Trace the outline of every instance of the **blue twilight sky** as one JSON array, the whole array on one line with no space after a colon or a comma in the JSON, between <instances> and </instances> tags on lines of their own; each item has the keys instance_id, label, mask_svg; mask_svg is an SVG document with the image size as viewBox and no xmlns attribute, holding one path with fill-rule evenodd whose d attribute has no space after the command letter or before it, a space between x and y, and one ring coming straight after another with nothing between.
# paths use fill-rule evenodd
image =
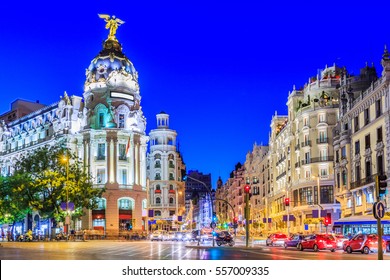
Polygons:
<instances>
[{"instance_id":1,"label":"blue twilight sky","mask_svg":"<svg viewBox=\"0 0 390 280\"><path fill-rule=\"evenodd\" d=\"M157 1L77 1L7 1L2 4L2 15L0 19L0 98L0 114L8 110L11 102L18 98L49 104L58 100L65 90L71 95L82 95L86 68L101 49L108 32L102 19L98 18L97 13L115 15L127 23L118 28L117 37L122 44L124 52L133 63L139 74L143 111L147 119L147 132L156 127L155 115L163 110L170 115L170 128L177 130L180 147L188 170L197 169L204 173L211 173L214 187L219 175L225 181L237 162L244 162L246 153L252 149L253 143L268 143L269 126L273 113L286 114L287 97L294 84L299 87L326 65L336 63L357 74L366 62L375 64L377 71L381 72L380 60L385 44L390 45L390 17L388 1L369 1L362 5L356 1L288 1L219 1Z\"/></svg>"}]
</instances>

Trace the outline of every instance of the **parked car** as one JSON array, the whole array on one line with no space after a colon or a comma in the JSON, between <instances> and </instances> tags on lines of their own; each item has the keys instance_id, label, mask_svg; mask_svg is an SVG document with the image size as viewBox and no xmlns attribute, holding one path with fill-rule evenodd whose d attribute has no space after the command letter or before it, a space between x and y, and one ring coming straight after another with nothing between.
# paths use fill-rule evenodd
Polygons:
<instances>
[{"instance_id":1,"label":"parked car","mask_svg":"<svg viewBox=\"0 0 390 280\"><path fill-rule=\"evenodd\" d=\"M315 251L316 252L320 250L329 250L332 252L336 251L337 246L335 238L331 235L321 234L315 234L305 237L298 245L298 249L302 251L305 249L311 249Z\"/></svg>"},{"instance_id":2,"label":"parked car","mask_svg":"<svg viewBox=\"0 0 390 280\"><path fill-rule=\"evenodd\" d=\"M151 234L150 239L151 241L155 240L160 241L168 240L168 235L167 231L163 230L158 230L156 231L155 231Z\"/></svg>"},{"instance_id":3,"label":"parked car","mask_svg":"<svg viewBox=\"0 0 390 280\"><path fill-rule=\"evenodd\" d=\"M334 239L335 237L337 248L335 249L342 250L344 249L344 247L343 247L345 242L349 241L349 238L343 235L339 234L333 234Z\"/></svg>"},{"instance_id":4,"label":"parked car","mask_svg":"<svg viewBox=\"0 0 390 280\"><path fill-rule=\"evenodd\" d=\"M275 233L268 236L268 238L266 240L266 245L269 246L284 246L284 243L287 238L288 238L286 234L279 233Z\"/></svg>"},{"instance_id":5,"label":"parked car","mask_svg":"<svg viewBox=\"0 0 390 280\"><path fill-rule=\"evenodd\" d=\"M348 253L356 252L360 252L365 254L369 254L371 252L377 252L378 250L378 236L375 234L357 234L350 240L344 243L344 250ZM386 241L382 239L382 245L383 251L386 251Z\"/></svg>"},{"instance_id":6,"label":"parked car","mask_svg":"<svg viewBox=\"0 0 390 280\"><path fill-rule=\"evenodd\" d=\"M390 250L390 235L384 235L383 234L382 239L386 241L386 251L389 252Z\"/></svg>"},{"instance_id":7,"label":"parked car","mask_svg":"<svg viewBox=\"0 0 390 280\"><path fill-rule=\"evenodd\" d=\"M305 236L301 234L294 234L294 235L286 239L284 243L284 248L292 247L297 248L298 248L298 244L303 240Z\"/></svg>"}]
</instances>

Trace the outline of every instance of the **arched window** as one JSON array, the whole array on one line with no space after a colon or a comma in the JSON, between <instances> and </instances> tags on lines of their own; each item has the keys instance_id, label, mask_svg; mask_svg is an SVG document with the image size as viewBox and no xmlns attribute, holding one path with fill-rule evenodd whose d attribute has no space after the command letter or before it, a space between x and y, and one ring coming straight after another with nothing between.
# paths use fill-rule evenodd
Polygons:
<instances>
[{"instance_id":1,"label":"arched window","mask_svg":"<svg viewBox=\"0 0 390 280\"><path fill-rule=\"evenodd\" d=\"M119 199L118 204L119 209L128 210L132 210L134 204L132 200L128 198L121 198L123 199Z\"/></svg>"},{"instance_id":2,"label":"arched window","mask_svg":"<svg viewBox=\"0 0 390 280\"><path fill-rule=\"evenodd\" d=\"M169 203L172 204L174 204L174 200L173 197L170 197L169 199Z\"/></svg>"},{"instance_id":3,"label":"arched window","mask_svg":"<svg viewBox=\"0 0 390 280\"><path fill-rule=\"evenodd\" d=\"M106 209L106 199L102 198L99 198L97 201L97 205L96 210L101 210Z\"/></svg>"},{"instance_id":4,"label":"arched window","mask_svg":"<svg viewBox=\"0 0 390 280\"><path fill-rule=\"evenodd\" d=\"M159 154L155 154L154 158L155 160L160 159L161 159L161 155Z\"/></svg>"},{"instance_id":5,"label":"arched window","mask_svg":"<svg viewBox=\"0 0 390 280\"><path fill-rule=\"evenodd\" d=\"M156 190L161 190L161 189L160 185L156 185Z\"/></svg>"},{"instance_id":6,"label":"arched window","mask_svg":"<svg viewBox=\"0 0 390 280\"><path fill-rule=\"evenodd\" d=\"M162 198L158 197L155 199L156 203L157 204L161 204L161 199Z\"/></svg>"},{"instance_id":7,"label":"arched window","mask_svg":"<svg viewBox=\"0 0 390 280\"><path fill-rule=\"evenodd\" d=\"M174 190L174 189L173 185L169 185L169 190Z\"/></svg>"},{"instance_id":8,"label":"arched window","mask_svg":"<svg viewBox=\"0 0 390 280\"><path fill-rule=\"evenodd\" d=\"M161 216L161 211L157 210L156 212L155 210L155 215L156 217Z\"/></svg>"}]
</instances>

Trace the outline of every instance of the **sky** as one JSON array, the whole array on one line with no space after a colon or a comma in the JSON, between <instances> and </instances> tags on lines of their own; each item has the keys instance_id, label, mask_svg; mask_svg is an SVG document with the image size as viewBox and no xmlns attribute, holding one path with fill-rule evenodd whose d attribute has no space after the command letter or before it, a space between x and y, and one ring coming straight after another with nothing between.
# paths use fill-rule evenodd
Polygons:
<instances>
[{"instance_id":1,"label":"sky","mask_svg":"<svg viewBox=\"0 0 390 280\"><path fill-rule=\"evenodd\" d=\"M170 114L170 128L177 131L180 148L187 170L196 170L212 176L212 184L214 188L220 175L224 183L237 162L244 163L247 152L251 151L254 143L267 145L272 115L287 115L286 100L294 85L300 87L327 65L346 66L348 71L357 74L366 62L375 64L378 74L383 70L380 63L385 44L390 45L390 25L387 1L371 1L361 5L354 1L288 1L167 1L77 1L69 0L56 3L52 1L7 1L2 4L2 15L0 19L0 115L10 109L10 103L18 98L35 101L48 105L58 101L65 91L70 95L82 95L86 68L102 48L102 43L108 36L104 21L97 14L115 15L126 23L117 29L117 37L127 57L132 61L139 75L142 109L147 120L147 133L156 127L156 115L162 111Z\"/></svg>"}]
</instances>

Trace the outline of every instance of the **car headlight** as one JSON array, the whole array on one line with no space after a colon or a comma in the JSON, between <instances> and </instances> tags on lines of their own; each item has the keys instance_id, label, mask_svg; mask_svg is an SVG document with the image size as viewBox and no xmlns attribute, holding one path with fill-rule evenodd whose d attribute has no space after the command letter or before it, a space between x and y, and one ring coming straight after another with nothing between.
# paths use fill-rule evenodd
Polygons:
<instances>
[{"instance_id":1,"label":"car headlight","mask_svg":"<svg viewBox=\"0 0 390 280\"><path fill-rule=\"evenodd\" d=\"M161 233L158 237L162 237Z\"/></svg>"}]
</instances>

